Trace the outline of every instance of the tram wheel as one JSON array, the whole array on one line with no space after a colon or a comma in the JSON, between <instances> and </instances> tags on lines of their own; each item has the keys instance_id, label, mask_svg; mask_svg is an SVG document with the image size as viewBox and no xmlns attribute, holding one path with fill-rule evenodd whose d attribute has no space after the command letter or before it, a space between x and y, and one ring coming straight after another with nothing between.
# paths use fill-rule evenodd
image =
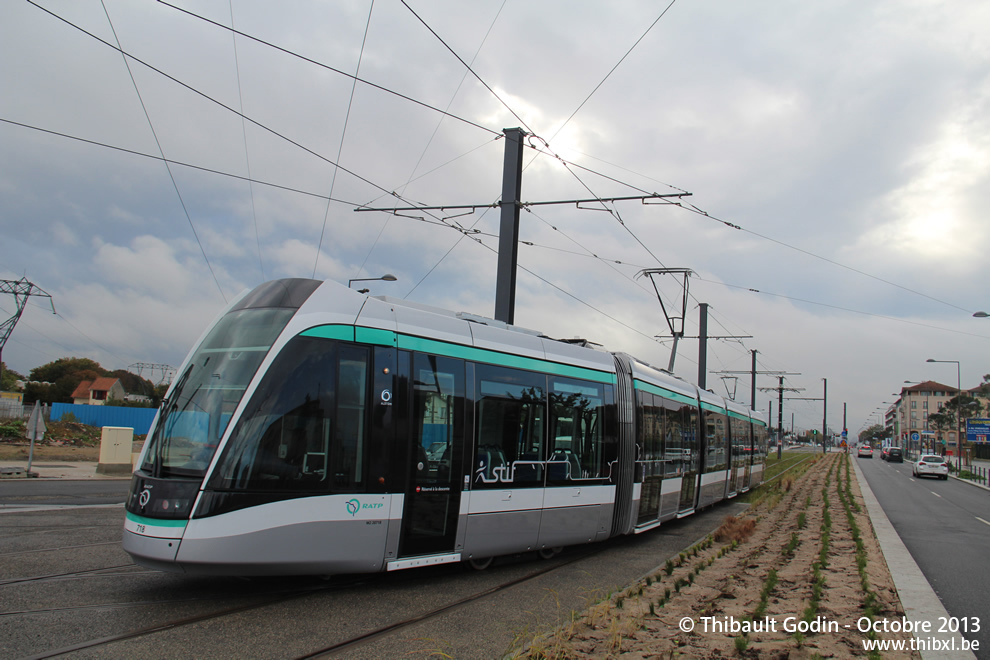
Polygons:
<instances>
[{"instance_id":1,"label":"tram wheel","mask_svg":"<svg viewBox=\"0 0 990 660\"><path fill-rule=\"evenodd\" d=\"M479 559L472 558L468 560L471 567L475 570L482 571L487 569L491 564L494 558L492 557L485 558L477 558Z\"/></svg>"},{"instance_id":2,"label":"tram wheel","mask_svg":"<svg viewBox=\"0 0 990 660\"><path fill-rule=\"evenodd\" d=\"M562 547L555 547L551 548L542 548L537 551L541 559L551 559L562 551Z\"/></svg>"}]
</instances>

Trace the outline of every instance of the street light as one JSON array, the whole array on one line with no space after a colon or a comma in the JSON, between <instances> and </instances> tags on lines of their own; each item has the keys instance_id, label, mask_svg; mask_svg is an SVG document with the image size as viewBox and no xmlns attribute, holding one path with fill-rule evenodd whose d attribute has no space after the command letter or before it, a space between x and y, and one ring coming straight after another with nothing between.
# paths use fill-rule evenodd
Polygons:
<instances>
[{"instance_id":1,"label":"street light","mask_svg":"<svg viewBox=\"0 0 990 660\"><path fill-rule=\"evenodd\" d=\"M957 432L956 444L957 456L957 474L961 473L962 435L960 428L962 420L961 410L957 407L957 415L958 419L956 432ZM958 402L961 403L961 369L959 361L934 360L930 358L925 361L931 363L954 363L957 367L957 392Z\"/></svg>"},{"instance_id":2,"label":"street light","mask_svg":"<svg viewBox=\"0 0 990 660\"><path fill-rule=\"evenodd\" d=\"M388 273L382 276L371 278L360 278L350 279L348 282L348 287L350 287L353 282L358 281L396 281L397 277ZM368 293L370 289L361 289L357 291L360 293Z\"/></svg>"},{"instance_id":3,"label":"street light","mask_svg":"<svg viewBox=\"0 0 990 660\"><path fill-rule=\"evenodd\" d=\"M985 318L990 317L990 313L988 313L984 311L977 311L979 312L975 312L972 316L978 318Z\"/></svg>"}]
</instances>

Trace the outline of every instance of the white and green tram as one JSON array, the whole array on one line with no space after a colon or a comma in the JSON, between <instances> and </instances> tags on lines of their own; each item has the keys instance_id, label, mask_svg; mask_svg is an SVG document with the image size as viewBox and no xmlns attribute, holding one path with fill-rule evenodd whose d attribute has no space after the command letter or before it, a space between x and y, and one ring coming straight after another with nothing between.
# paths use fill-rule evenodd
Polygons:
<instances>
[{"instance_id":1,"label":"white and green tram","mask_svg":"<svg viewBox=\"0 0 990 660\"><path fill-rule=\"evenodd\" d=\"M264 283L233 302L209 328L179 370L148 435L129 492L122 547L141 565L187 573L249 575L362 573L458 562L484 567L496 556L533 551L549 557L561 548L648 530L745 491L762 481L767 441L767 420L755 413L622 353L612 353L580 340L561 340L474 315L444 311L386 297L369 297L327 280L285 279Z\"/></svg>"}]
</instances>

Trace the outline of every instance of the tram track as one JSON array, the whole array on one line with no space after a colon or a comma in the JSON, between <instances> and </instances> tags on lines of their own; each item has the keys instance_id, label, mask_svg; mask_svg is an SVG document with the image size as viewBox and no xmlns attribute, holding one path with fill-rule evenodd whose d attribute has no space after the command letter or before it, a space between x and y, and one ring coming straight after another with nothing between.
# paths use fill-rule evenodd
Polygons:
<instances>
[{"instance_id":1,"label":"tram track","mask_svg":"<svg viewBox=\"0 0 990 660\"><path fill-rule=\"evenodd\" d=\"M130 567L138 568L136 564L131 563L114 566L61 573L49 574L38 576L33 576L11 579L0 579L0 587L35 582L69 579L84 577L116 577L126 574L142 574L155 573L152 571L139 571L123 573L111 573L105 574L105 572Z\"/></svg>"},{"instance_id":2,"label":"tram track","mask_svg":"<svg viewBox=\"0 0 990 660\"><path fill-rule=\"evenodd\" d=\"M50 552L73 551L83 549L111 545L120 545L120 540L84 544L70 545L47 548L42 548L4 552L0 552L0 559L10 557Z\"/></svg>"},{"instance_id":3,"label":"tram track","mask_svg":"<svg viewBox=\"0 0 990 660\"><path fill-rule=\"evenodd\" d=\"M578 554L565 560L560 560L551 565L519 577L466 596L419 614L363 633L311 652L295 657L295 660L309 660L318 658L331 657L339 652L351 649L380 637L451 611L531 581L598 554L607 549L606 547L596 547L582 551Z\"/></svg>"},{"instance_id":4,"label":"tram track","mask_svg":"<svg viewBox=\"0 0 990 660\"><path fill-rule=\"evenodd\" d=\"M380 657L381 648L431 642L408 642L403 637L433 636L450 621L474 618L472 612L493 610L521 597L535 605L543 591L576 579L567 573L598 574L602 567L616 563L605 552L624 557L649 537L670 537L683 544L693 541L697 533L671 525L669 532L617 538L608 543L572 547L546 562L538 562L528 553L502 558L491 570L477 573L452 566L335 577L328 581L310 578L201 578L144 570L135 565L109 559L106 566L85 570L65 570L70 553L49 553L57 570L0 581L0 588L10 589L7 612L0 612L0 635L18 639L9 657L49 658L70 655L113 657L156 657L147 650L209 639L217 630L239 630L243 636L235 651L242 655L256 653L274 657ZM290 634L291 627L269 639L271 621L298 622L308 612L314 616L297 634ZM56 649L37 645L52 624L59 626L60 636L49 640ZM208 646L201 648L204 656L221 657L235 650ZM368 617L367 603L379 603L384 599L392 605L374 609L378 616ZM22 638L19 630L39 630L40 637ZM268 640L258 647L251 641L257 634ZM26 557L47 557L44 547ZM586 596L579 596L579 602L565 606L580 609ZM503 641L487 640L493 649ZM431 594L438 597L419 598L413 594ZM676 525L692 524L693 517Z\"/></svg>"},{"instance_id":5,"label":"tram track","mask_svg":"<svg viewBox=\"0 0 990 660\"><path fill-rule=\"evenodd\" d=\"M146 636L156 634L290 602L300 598L352 588L380 578L382 574L371 574L332 584L325 584L267 594L257 601L220 609L193 616L183 617L144 627L135 628L112 635L79 642L26 657L26 660L39 660L111 645ZM596 547L579 552L572 556L510 580L505 581L410 617L405 618L321 648L296 656L301 660L305 658L330 657L341 651L354 648L364 643L505 591L594 556L607 548ZM0 617L26 616L107 609L121 609L196 602L202 602L201 597L94 604L4 612L0 612ZM120 567L105 568L53 576L41 576L8 582L14 583L49 578L68 577L95 573ZM415 580L417 575L414 571L408 578Z\"/></svg>"},{"instance_id":6,"label":"tram track","mask_svg":"<svg viewBox=\"0 0 990 660\"><path fill-rule=\"evenodd\" d=\"M40 660L110 645L153 634L160 633L289 602L293 600L317 594L331 592L358 586L368 579L354 578L334 584L324 584L263 595L255 602L241 604L192 616L179 618L148 626L135 628L115 634L83 641L25 657L21 660ZM202 598L192 597L191 598L154 601L135 601L127 603L95 604L47 610L26 611L18 614L26 615L51 612L102 609L114 609L194 602L201 602Z\"/></svg>"}]
</instances>

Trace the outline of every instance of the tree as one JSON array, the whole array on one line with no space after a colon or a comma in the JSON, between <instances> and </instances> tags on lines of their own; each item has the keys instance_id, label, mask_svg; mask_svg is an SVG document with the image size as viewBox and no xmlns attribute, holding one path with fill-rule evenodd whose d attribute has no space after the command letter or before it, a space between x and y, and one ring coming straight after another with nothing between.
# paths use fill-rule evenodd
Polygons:
<instances>
[{"instance_id":1,"label":"tree","mask_svg":"<svg viewBox=\"0 0 990 660\"><path fill-rule=\"evenodd\" d=\"M65 376L75 372L92 371L102 375L106 372L99 363L87 358L61 358L31 370L30 375L30 380L54 383Z\"/></svg>"},{"instance_id":2,"label":"tree","mask_svg":"<svg viewBox=\"0 0 990 660\"><path fill-rule=\"evenodd\" d=\"M937 412L928 414L928 422L929 426L935 429L939 440L941 441L941 432L955 427L955 416L951 414L943 408Z\"/></svg>"},{"instance_id":3,"label":"tree","mask_svg":"<svg viewBox=\"0 0 990 660\"><path fill-rule=\"evenodd\" d=\"M15 371L9 369L5 363L0 362L0 387L0 391L13 391L16 389L15 382L19 380L26 380L24 376Z\"/></svg>"},{"instance_id":4,"label":"tree","mask_svg":"<svg viewBox=\"0 0 990 660\"><path fill-rule=\"evenodd\" d=\"M983 378L983 382L979 386L978 397L985 399L990 399L990 374L986 374Z\"/></svg>"},{"instance_id":5,"label":"tree","mask_svg":"<svg viewBox=\"0 0 990 660\"><path fill-rule=\"evenodd\" d=\"M50 385L30 385L25 388L25 403L40 401L47 403L72 403L71 395L78 385L85 380L93 381L100 377L112 377L120 380L125 392L154 397L156 387L150 381L125 370L107 371L96 361L86 358L70 358L66 357L37 367L30 372L30 380L50 383Z\"/></svg>"},{"instance_id":6,"label":"tree","mask_svg":"<svg viewBox=\"0 0 990 660\"><path fill-rule=\"evenodd\" d=\"M890 432L885 427L878 424L875 424L860 432L858 437L860 444L872 443L874 439L881 440L890 437Z\"/></svg>"},{"instance_id":7,"label":"tree","mask_svg":"<svg viewBox=\"0 0 990 660\"><path fill-rule=\"evenodd\" d=\"M983 411L983 406L981 402L969 394L964 392L952 398L943 406L942 411L948 413L961 427L963 420L980 416Z\"/></svg>"}]
</instances>

